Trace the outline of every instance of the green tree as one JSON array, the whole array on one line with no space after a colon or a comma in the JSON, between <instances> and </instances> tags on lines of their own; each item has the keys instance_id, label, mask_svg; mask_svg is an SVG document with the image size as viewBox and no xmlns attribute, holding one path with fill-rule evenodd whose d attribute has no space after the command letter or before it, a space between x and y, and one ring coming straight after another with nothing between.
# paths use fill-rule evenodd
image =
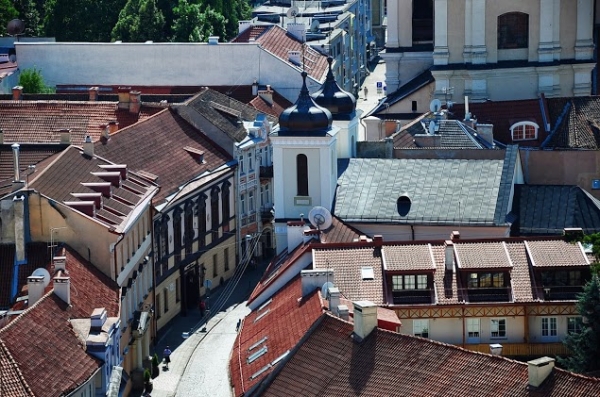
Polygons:
<instances>
[{"instance_id":1,"label":"green tree","mask_svg":"<svg viewBox=\"0 0 600 397\"><path fill-rule=\"evenodd\" d=\"M165 23L165 19L157 4L156 0L128 0L125 6L121 11L117 22L112 31L112 39L133 42L141 42L149 40L156 41L163 41L165 37L163 30Z\"/></svg>"},{"instance_id":2,"label":"green tree","mask_svg":"<svg viewBox=\"0 0 600 397\"><path fill-rule=\"evenodd\" d=\"M592 254L595 259L592 265L592 272L600 275L600 233L585 235L582 242L588 244L592 244Z\"/></svg>"},{"instance_id":3,"label":"green tree","mask_svg":"<svg viewBox=\"0 0 600 397\"><path fill-rule=\"evenodd\" d=\"M2 29L0 32L0 36L7 36L8 34L6 30L7 25L10 20L17 18L19 14L17 10L13 5L12 0L0 0L0 29Z\"/></svg>"},{"instance_id":4,"label":"green tree","mask_svg":"<svg viewBox=\"0 0 600 397\"><path fill-rule=\"evenodd\" d=\"M173 9L174 21L173 20L172 33L173 35L171 40L175 42L201 42L205 40L203 33L203 28L205 24L205 16L201 9L201 4L191 4L186 0L179 0L178 6Z\"/></svg>"},{"instance_id":5,"label":"green tree","mask_svg":"<svg viewBox=\"0 0 600 397\"><path fill-rule=\"evenodd\" d=\"M577 333L571 333L565 338L564 343L571 353L570 356L558 358L559 363L571 371L581 373L590 372L600 370L600 279L598 274L594 274L589 282L585 285L583 293L579 297L576 307L578 312L582 317L581 332Z\"/></svg>"},{"instance_id":6,"label":"green tree","mask_svg":"<svg viewBox=\"0 0 600 397\"><path fill-rule=\"evenodd\" d=\"M18 84L23 87L23 93L49 93L53 91L53 89L45 85L42 75L40 70L35 68L27 69L21 71Z\"/></svg>"},{"instance_id":7,"label":"green tree","mask_svg":"<svg viewBox=\"0 0 600 397\"><path fill-rule=\"evenodd\" d=\"M37 7L37 4L32 0L16 0L13 2L15 8L19 14L19 18L23 21L25 25L24 36L33 37L40 36L41 32L41 26L40 13Z\"/></svg>"}]
</instances>

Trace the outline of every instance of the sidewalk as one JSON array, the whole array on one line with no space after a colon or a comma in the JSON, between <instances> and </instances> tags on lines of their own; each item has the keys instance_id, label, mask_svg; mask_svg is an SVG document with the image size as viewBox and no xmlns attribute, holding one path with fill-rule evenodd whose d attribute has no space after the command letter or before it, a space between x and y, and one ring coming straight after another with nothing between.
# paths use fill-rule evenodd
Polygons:
<instances>
[{"instance_id":1,"label":"sidewalk","mask_svg":"<svg viewBox=\"0 0 600 397\"><path fill-rule=\"evenodd\" d=\"M382 89L381 93L377 93L377 83L380 82L385 85L386 64L382 58L376 56L375 60L368 65L368 69L370 73L365 79L361 88L359 91L359 95L356 108L360 118L362 118L373 109L379 105L380 100L385 97L386 92ZM361 123L359 123L359 131L358 140L363 142L366 138L364 135L364 129ZM368 91L366 98L364 94L364 87L366 87Z\"/></svg>"},{"instance_id":2,"label":"sidewalk","mask_svg":"<svg viewBox=\"0 0 600 397\"><path fill-rule=\"evenodd\" d=\"M161 363L159 376L153 379L153 386L152 397L172 397L176 395L178 385L194 353L206 336L232 311L242 304L245 306L245 302L265 271L268 261L262 261L256 269L248 268L237 286L232 292L221 310L215 313L212 304L218 302L222 294L226 290L225 285L212 291L210 295L210 308L213 312L205 324L201 324L201 317L198 309L188 310L186 316L178 315L165 327L158 332L156 343L150 354L157 353L161 360L164 348L168 345L172 351L171 360L168 371L164 369L164 365ZM131 396L140 396L142 392L132 392ZM184 339L183 333L189 333L188 337Z\"/></svg>"}]
</instances>

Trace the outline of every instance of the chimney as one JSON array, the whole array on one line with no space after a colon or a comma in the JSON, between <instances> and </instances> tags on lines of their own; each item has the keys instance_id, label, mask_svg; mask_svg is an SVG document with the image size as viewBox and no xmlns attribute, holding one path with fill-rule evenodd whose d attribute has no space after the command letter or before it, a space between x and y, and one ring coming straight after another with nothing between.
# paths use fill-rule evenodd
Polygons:
<instances>
[{"instance_id":1,"label":"chimney","mask_svg":"<svg viewBox=\"0 0 600 397\"><path fill-rule=\"evenodd\" d=\"M13 100L18 101L16 100L21 100L22 98L23 87L21 86L16 86L12 88L12 92Z\"/></svg>"},{"instance_id":2,"label":"chimney","mask_svg":"<svg viewBox=\"0 0 600 397\"><path fill-rule=\"evenodd\" d=\"M217 36L209 36L208 40L208 44L211 45L218 45L219 39L221 37Z\"/></svg>"},{"instance_id":3,"label":"chimney","mask_svg":"<svg viewBox=\"0 0 600 397\"><path fill-rule=\"evenodd\" d=\"M243 21L238 21L238 34L240 34L248 29L253 26L252 20L245 20Z\"/></svg>"},{"instance_id":4,"label":"chimney","mask_svg":"<svg viewBox=\"0 0 600 397\"><path fill-rule=\"evenodd\" d=\"M255 78L252 84L252 96L254 97L258 95L258 83L256 79Z\"/></svg>"},{"instance_id":5,"label":"chimney","mask_svg":"<svg viewBox=\"0 0 600 397\"><path fill-rule=\"evenodd\" d=\"M44 276L38 276L32 275L27 278L28 294L28 306L30 307L38 301L40 300L44 293L45 287Z\"/></svg>"},{"instance_id":6,"label":"chimney","mask_svg":"<svg viewBox=\"0 0 600 397\"><path fill-rule=\"evenodd\" d=\"M265 90L262 90L258 91L258 96L270 105L273 105L273 92L270 85L267 85Z\"/></svg>"},{"instance_id":7,"label":"chimney","mask_svg":"<svg viewBox=\"0 0 600 397\"><path fill-rule=\"evenodd\" d=\"M327 298L329 305L329 309L332 313L337 314L338 314L338 308L340 305L340 292L338 288L336 287L331 287L327 289Z\"/></svg>"},{"instance_id":8,"label":"chimney","mask_svg":"<svg viewBox=\"0 0 600 397\"><path fill-rule=\"evenodd\" d=\"M288 33L301 42L304 43L306 42L306 27L304 23L299 23L293 22L295 23L288 23L287 25L287 29Z\"/></svg>"},{"instance_id":9,"label":"chimney","mask_svg":"<svg viewBox=\"0 0 600 397\"><path fill-rule=\"evenodd\" d=\"M66 270L66 256L54 256L52 260L52 261L54 268L54 272L61 271L65 272Z\"/></svg>"},{"instance_id":10,"label":"chimney","mask_svg":"<svg viewBox=\"0 0 600 397\"><path fill-rule=\"evenodd\" d=\"M90 102L94 102L98 100L99 87L92 87L88 89L89 95L89 100Z\"/></svg>"},{"instance_id":11,"label":"chimney","mask_svg":"<svg viewBox=\"0 0 600 397\"><path fill-rule=\"evenodd\" d=\"M106 125L103 129L101 135L101 140L104 142L108 140L110 136L110 134L109 125Z\"/></svg>"},{"instance_id":12,"label":"chimney","mask_svg":"<svg viewBox=\"0 0 600 397\"><path fill-rule=\"evenodd\" d=\"M548 357L542 357L537 359L533 360L527 362L528 366L528 382L529 386L536 388L540 386L547 378L551 373L554 367L555 359Z\"/></svg>"},{"instance_id":13,"label":"chimney","mask_svg":"<svg viewBox=\"0 0 600 397\"><path fill-rule=\"evenodd\" d=\"M465 117L464 121L470 121L471 119L471 114L469 110L469 101L468 96L466 96L464 97L465 101Z\"/></svg>"},{"instance_id":14,"label":"chimney","mask_svg":"<svg viewBox=\"0 0 600 397\"><path fill-rule=\"evenodd\" d=\"M79 200L86 201L93 201L96 209L100 209L103 208L102 193L96 192L92 192L94 193L71 193L72 196L78 198Z\"/></svg>"},{"instance_id":15,"label":"chimney","mask_svg":"<svg viewBox=\"0 0 600 397\"><path fill-rule=\"evenodd\" d=\"M445 261L446 271L453 271L454 269L454 246L453 248L454 243L450 240L446 240L445 243Z\"/></svg>"},{"instance_id":16,"label":"chimney","mask_svg":"<svg viewBox=\"0 0 600 397\"><path fill-rule=\"evenodd\" d=\"M13 143L11 147L13 151L13 165L14 177L13 182L21 182L20 175L19 155L20 149L20 145L17 143Z\"/></svg>"},{"instance_id":17,"label":"chimney","mask_svg":"<svg viewBox=\"0 0 600 397\"><path fill-rule=\"evenodd\" d=\"M92 313L90 317L91 323L91 331L100 332L107 319L107 312L105 308L95 308Z\"/></svg>"},{"instance_id":18,"label":"chimney","mask_svg":"<svg viewBox=\"0 0 600 397\"><path fill-rule=\"evenodd\" d=\"M22 263L25 259L25 250L26 240L25 235L27 226L24 219L25 215L25 196L23 195L13 197L14 222L15 248L16 252L15 253L17 262Z\"/></svg>"},{"instance_id":19,"label":"chimney","mask_svg":"<svg viewBox=\"0 0 600 397\"><path fill-rule=\"evenodd\" d=\"M452 231L451 236L450 234L450 239L454 242L459 240L460 238L460 232L458 231Z\"/></svg>"},{"instance_id":20,"label":"chimney","mask_svg":"<svg viewBox=\"0 0 600 397\"><path fill-rule=\"evenodd\" d=\"M96 217L96 209L94 201L64 201L63 203L67 206L74 209L79 211L91 217Z\"/></svg>"},{"instance_id":21,"label":"chimney","mask_svg":"<svg viewBox=\"0 0 600 397\"><path fill-rule=\"evenodd\" d=\"M362 340L368 336L377 325L377 306L373 303L369 301L358 301L353 303L354 307L354 334Z\"/></svg>"},{"instance_id":22,"label":"chimney","mask_svg":"<svg viewBox=\"0 0 600 397\"><path fill-rule=\"evenodd\" d=\"M490 145L494 145L493 130L493 124L477 124L476 127L477 134Z\"/></svg>"},{"instance_id":23,"label":"chimney","mask_svg":"<svg viewBox=\"0 0 600 397\"><path fill-rule=\"evenodd\" d=\"M66 303L69 305L71 304L70 299L70 278L65 272L61 270L55 275L53 279L54 285L54 293Z\"/></svg>"},{"instance_id":24,"label":"chimney","mask_svg":"<svg viewBox=\"0 0 600 397\"><path fill-rule=\"evenodd\" d=\"M108 123L109 133L111 134L117 131L118 129L118 127L119 123L115 120L113 120Z\"/></svg>"},{"instance_id":25,"label":"chimney","mask_svg":"<svg viewBox=\"0 0 600 397\"><path fill-rule=\"evenodd\" d=\"M318 288L321 288L327 282L334 282L334 273L333 269L319 269L317 270L302 270L301 273L302 297L306 296Z\"/></svg>"},{"instance_id":26,"label":"chimney","mask_svg":"<svg viewBox=\"0 0 600 397\"><path fill-rule=\"evenodd\" d=\"M349 321L349 310L347 306L345 305L338 305L337 310L339 318L346 321Z\"/></svg>"},{"instance_id":27,"label":"chimney","mask_svg":"<svg viewBox=\"0 0 600 397\"><path fill-rule=\"evenodd\" d=\"M71 129L61 129L59 130L60 138L60 144L70 145L71 143Z\"/></svg>"},{"instance_id":28,"label":"chimney","mask_svg":"<svg viewBox=\"0 0 600 397\"><path fill-rule=\"evenodd\" d=\"M567 240L574 239L583 238L584 234L582 228L564 228L563 231L563 235Z\"/></svg>"},{"instance_id":29,"label":"chimney","mask_svg":"<svg viewBox=\"0 0 600 397\"><path fill-rule=\"evenodd\" d=\"M130 95L131 87L119 87L117 91L118 93L118 108L121 109L129 109Z\"/></svg>"},{"instance_id":30,"label":"chimney","mask_svg":"<svg viewBox=\"0 0 600 397\"><path fill-rule=\"evenodd\" d=\"M91 136L87 135L86 135L84 140L83 147L83 152L86 156L91 157L95 156L94 155L94 145L92 141Z\"/></svg>"},{"instance_id":31,"label":"chimney","mask_svg":"<svg viewBox=\"0 0 600 397\"><path fill-rule=\"evenodd\" d=\"M288 54L289 61L298 66L301 66L302 64L301 53L300 51L290 50L289 49Z\"/></svg>"},{"instance_id":32,"label":"chimney","mask_svg":"<svg viewBox=\"0 0 600 397\"><path fill-rule=\"evenodd\" d=\"M301 221L287 221L287 236L288 252L290 252L300 245L302 243L305 227L305 223L302 219Z\"/></svg>"},{"instance_id":33,"label":"chimney","mask_svg":"<svg viewBox=\"0 0 600 397\"><path fill-rule=\"evenodd\" d=\"M129 112L135 114L139 114L141 107L141 92L139 91L130 91L130 93Z\"/></svg>"}]
</instances>

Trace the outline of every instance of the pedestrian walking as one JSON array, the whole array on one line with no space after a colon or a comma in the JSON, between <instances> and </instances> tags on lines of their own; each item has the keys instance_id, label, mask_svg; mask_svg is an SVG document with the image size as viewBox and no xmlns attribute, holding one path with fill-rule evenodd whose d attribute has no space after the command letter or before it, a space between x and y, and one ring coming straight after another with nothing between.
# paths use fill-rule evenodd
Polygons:
<instances>
[{"instance_id":1,"label":"pedestrian walking","mask_svg":"<svg viewBox=\"0 0 600 397\"><path fill-rule=\"evenodd\" d=\"M364 92L364 100L367 100L368 90L367 86L365 86L363 90Z\"/></svg>"},{"instance_id":2,"label":"pedestrian walking","mask_svg":"<svg viewBox=\"0 0 600 397\"><path fill-rule=\"evenodd\" d=\"M205 312L206 308L205 302L201 299L200 298L199 304L199 308L201 316L202 317L204 317Z\"/></svg>"},{"instance_id":3,"label":"pedestrian walking","mask_svg":"<svg viewBox=\"0 0 600 397\"><path fill-rule=\"evenodd\" d=\"M163 352L163 356L166 368L168 369L169 364L171 360L170 359L171 351L168 345L166 347Z\"/></svg>"}]
</instances>

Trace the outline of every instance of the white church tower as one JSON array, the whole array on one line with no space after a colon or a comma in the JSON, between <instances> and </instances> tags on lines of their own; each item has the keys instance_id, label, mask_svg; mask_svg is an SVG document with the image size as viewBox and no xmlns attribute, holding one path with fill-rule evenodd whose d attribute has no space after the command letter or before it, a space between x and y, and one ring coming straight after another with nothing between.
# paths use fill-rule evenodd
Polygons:
<instances>
[{"instance_id":1,"label":"white church tower","mask_svg":"<svg viewBox=\"0 0 600 397\"><path fill-rule=\"evenodd\" d=\"M331 210L337 184L338 139L341 135L345 143L343 152L350 153L356 151L349 146L355 145L355 140L339 127L333 124L333 120L353 120L355 113L356 100L353 95L341 90L330 72L322 88L311 97L306 85L307 72L302 72L303 85L296 103L281 114L279 118L279 130L270 136L273 150L275 233L278 253L296 247L288 247L288 223L296 227L303 227L302 223L314 206L321 206Z\"/></svg>"}]
</instances>

